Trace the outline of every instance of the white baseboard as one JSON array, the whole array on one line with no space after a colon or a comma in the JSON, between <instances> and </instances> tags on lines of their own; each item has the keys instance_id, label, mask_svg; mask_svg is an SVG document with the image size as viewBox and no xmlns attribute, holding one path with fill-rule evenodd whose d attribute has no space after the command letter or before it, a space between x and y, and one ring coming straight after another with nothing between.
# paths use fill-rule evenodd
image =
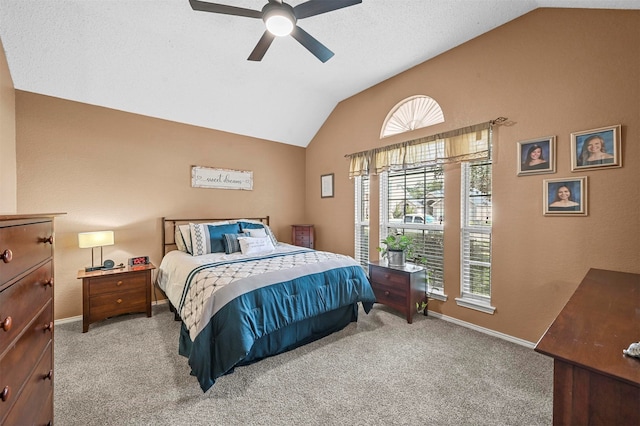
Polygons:
<instances>
[{"instance_id":1,"label":"white baseboard","mask_svg":"<svg viewBox=\"0 0 640 426\"><path fill-rule=\"evenodd\" d=\"M81 314L77 316L64 318L55 320L53 325L56 325L74 322L78 321L82 321L83 317ZM168 299L161 299L163 300L154 301L153 300L152 305L159 305L166 304L168 303Z\"/></svg>"},{"instance_id":2,"label":"white baseboard","mask_svg":"<svg viewBox=\"0 0 640 426\"><path fill-rule=\"evenodd\" d=\"M535 347L536 343L531 342L502 333L489 329L448 316L435 312L429 311L427 315L437 318L486 334L495 337L532 349L536 348Z\"/></svg>"}]
</instances>

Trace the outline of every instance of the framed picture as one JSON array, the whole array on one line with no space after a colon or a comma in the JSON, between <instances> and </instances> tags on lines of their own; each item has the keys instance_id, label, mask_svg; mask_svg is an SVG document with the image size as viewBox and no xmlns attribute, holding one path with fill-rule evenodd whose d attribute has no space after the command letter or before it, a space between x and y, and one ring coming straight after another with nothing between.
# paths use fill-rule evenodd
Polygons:
<instances>
[{"instance_id":1,"label":"framed picture","mask_svg":"<svg viewBox=\"0 0 640 426\"><path fill-rule=\"evenodd\" d=\"M568 178L548 179L543 180L543 214L546 216L587 216L587 177Z\"/></svg>"},{"instance_id":2,"label":"framed picture","mask_svg":"<svg viewBox=\"0 0 640 426\"><path fill-rule=\"evenodd\" d=\"M533 174L548 173L555 173L555 136L549 136L541 138L517 142L517 176Z\"/></svg>"},{"instance_id":3,"label":"framed picture","mask_svg":"<svg viewBox=\"0 0 640 426\"><path fill-rule=\"evenodd\" d=\"M571 155L572 159L571 170L576 171L587 169L595 169L611 167L622 167L622 162L620 125L613 126L579 132L571 133Z\"/></svg>"},{"instance_id":4,"label":"framed picture","mask_svg":"<svg viewBox=\"0 0 640 426\"><path fill-rule=\"evenodd\" d=\"M331 174L321 175L321 198L327 198L334 197L334 175L332 172Z\"/></svg>"}]
</instances>

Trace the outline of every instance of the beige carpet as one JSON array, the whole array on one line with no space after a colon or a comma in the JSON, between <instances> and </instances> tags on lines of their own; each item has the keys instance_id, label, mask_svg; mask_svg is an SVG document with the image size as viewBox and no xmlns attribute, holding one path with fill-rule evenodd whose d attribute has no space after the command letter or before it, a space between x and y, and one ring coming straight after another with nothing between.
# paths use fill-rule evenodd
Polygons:
<instances>
[{"instance_id":1,"label":"beige carpet","mask_svg":"<svg viewBox=\"0 0 640 426\"><path fill-rule=\"evenodd\" d=\"M407 324L402 316L377 304L368 316L361 311L359 321L326 338L289 352L243 367L217 381L210 391L203 394L195 378L190 376L187 360L177 354L179 326L165 305L154 306L152 319L142 315L127 315L92 324L88 333L81 333L81 322L61 324L55 330L55 425L416 425L550 425L552 421L552 360L524 347L431 317L416 315L413 325Z\"/></svg>"}]
</instances>

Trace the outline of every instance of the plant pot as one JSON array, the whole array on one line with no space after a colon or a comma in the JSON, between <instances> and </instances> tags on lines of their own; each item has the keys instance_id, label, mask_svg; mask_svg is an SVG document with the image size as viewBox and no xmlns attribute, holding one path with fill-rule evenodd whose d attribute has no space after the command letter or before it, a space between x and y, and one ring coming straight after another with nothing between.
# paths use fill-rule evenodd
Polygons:
<instances>
[{"instance_id":1,"label":"plant pot","mask_svg":"<svg viewBox=\"0 0 640 426\"><path fill-rule=\"evenodd\" d=\"M388 262L389 266L397 266L401 267L405 265L405 252L401 250L388 250L387 253Z\"/></svg>"}]
</instances>

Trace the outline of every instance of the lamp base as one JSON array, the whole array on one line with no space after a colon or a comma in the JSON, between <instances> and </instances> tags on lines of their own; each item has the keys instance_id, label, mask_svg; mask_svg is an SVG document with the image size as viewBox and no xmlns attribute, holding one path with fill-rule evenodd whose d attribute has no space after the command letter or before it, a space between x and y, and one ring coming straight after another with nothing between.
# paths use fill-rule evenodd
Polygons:
<instances>
[{"instance_id":1,"label":"lamp base","mask_svg":"<svg viewBox=\"0 0 640 426\"><path fill-rule=\"evenodd\" d=\"M85 272L87 272L99 270L105 269L103 265L102 267L101 265L99 266L85 267Z\"/></svg>"}]
</instances>

